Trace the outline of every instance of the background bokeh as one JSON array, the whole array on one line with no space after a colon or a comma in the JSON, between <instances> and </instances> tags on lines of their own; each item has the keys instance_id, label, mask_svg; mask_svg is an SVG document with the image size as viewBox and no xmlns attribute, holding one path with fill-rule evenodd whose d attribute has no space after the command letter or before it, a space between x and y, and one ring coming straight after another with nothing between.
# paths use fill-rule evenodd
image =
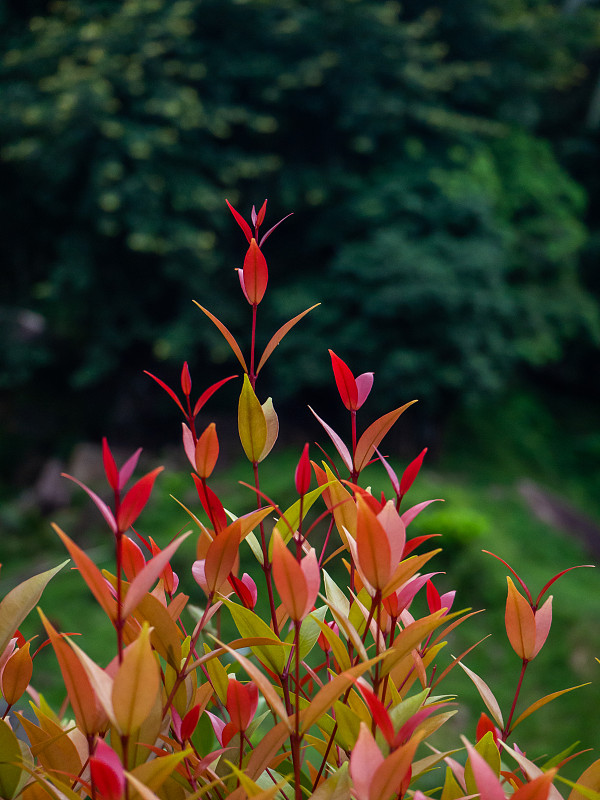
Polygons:
<instances>
[{"instance_id":1,"label":"background bokeh","mask_svg":"<svg viewBox=\"0 0 600 800\"><path fill-rule=\"evenodd\" d=\"M553 571L596 558L600 548L600 451L598 346L600 337L600 6L594 1L504 0L177 0L5 0L0 5L0 234L3 264L0 276L0 519L5 564L27 573L32 555L58 549L47 524L50 511L85 542L110 550L84 500L70 512L56 476L64 466L95 483L81 442L101 440L161 453L179 438L174 405L143 372L144 368L175 384L185 359L199 388L238 369L219 333L191 302L194 298L222 318L236 335L245 336L250 315L233 268L240 266L246 243L225 205L226 197L245 215L269 197L267 224L294 212L265 246L271 284L259 318L259 341L306 307L322 302L281 345L260 378L283 416L282 446L320 435L305 407L308 401L334 424L342 424L326 348L332 347L357 373L376 370L376 390L368 401L371 418L418 396L420 402L387 445L394 457L412 458L425 443L430 448L420 493L448 497L447 510L423 522L424 530L445 532L449 573L476 602L497 608L492 623L502 636L503 567L481 558L483 546L522 566L538 590ZM594 677L600 595L596 577L569 577L556 611L557 643L547 656L553 691ZM577 720L597 708L598 688L577 705L573 729L561 718L543 717L544 736L578 736ZM152 535L165 543L182 524L167 497L149 524ZM231 383L206 410L211 419L235 407L237 387ZM510 675L506 650L493 649L481 670ZM238 448L233 435L221 463L236 476ZM296 456L284 455L271 476L289 475ZM62 611L82 610L68 595Z\"/></svg>"}]
</instances>

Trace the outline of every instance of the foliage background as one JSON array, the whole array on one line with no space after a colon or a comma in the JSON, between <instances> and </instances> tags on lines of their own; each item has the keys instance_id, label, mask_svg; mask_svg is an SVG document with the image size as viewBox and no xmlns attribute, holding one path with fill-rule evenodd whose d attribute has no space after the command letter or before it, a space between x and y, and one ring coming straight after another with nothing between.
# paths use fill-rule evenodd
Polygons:
<instances>
[{"instance_id":1,"label":"foliage background","mask_svg":"<svg viewBox=\"0 0 600 800\"><path fill-rule=\"evenodd\" d=\"M226 345L190 301L205 301L237 331L243 328L248 310L235 285L241 235L224 207L224 196L245 212L268 195L272 221L294 210L282 234L267 245L275 302L261 310L260 331L266 338L280 322L316 301L324 304L283 346L271 387L277 402L301 403L321 391L330 374L324 341L359 371L375 368L388 406L419 396L425 428L439 432L450 412L494 395L525 377L575 393L599 389L592 364L600 333L595 263L598 251L598 93L600 13L595 3L536 0L395 3L381 0L61 0L3 4L0 128L0 222L4 256L0 313L5 455L17 441L35 451L67 449L83 435L96 439L108 429L133 439L151 426L160 442L162 421L141 370L174 375L185 357L209 379L223 374Z\"/></svg>"}]
</instances>

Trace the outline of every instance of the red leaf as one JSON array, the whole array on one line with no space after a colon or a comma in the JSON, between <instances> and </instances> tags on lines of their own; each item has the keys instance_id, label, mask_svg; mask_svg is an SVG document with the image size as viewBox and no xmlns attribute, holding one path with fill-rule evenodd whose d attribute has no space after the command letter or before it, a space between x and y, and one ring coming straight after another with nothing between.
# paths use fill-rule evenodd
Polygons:
<instances>
[{"instance_id":1,"label":"red leaf","mask_svg":"<svg viewBox=\"0 0 600 800\"><path fill-rule=\"evenodd\" d=\"M200 706L198 703L188 711L181 722L181 738L183 742L190 739L198 724L200 712Z\"/></svg>"},{"instance_id":2,"label":"red leaf","mask_svg":"<svg viewBox=\"0 0 600 800\"><path fill-rule=\"evenodd\" d=\"M207 515L215 527L215 532L218 533L223 529L227 527L228 521L222 504L217 496L209 487L204 485L197 475L192 474L202 506Z\"/></svg>"},{"instance_id":3,"label":"red leaf","mask_svg":"<svg viewBox=\"0 0 600 800\"><path fill-rule=\"evenodd\" d=\"M309 445L306 443L296 469L295 474L295 480L296 490L300 496L304 496L310 489L311 473L311 469L309 457Z\"/></svg>"},{"instance_id":4,"label":"red leaf","mask_svg":"<svg viewBox=\"0 0 600 800\"><path fill-rule=\"evenodd\" d=\"M256 215L256 219L255 224L257 230L262 224L264 220L266 212L267 204L266 198L259 211Z\"/></svg>"},{"instance_id":5,"label":"red leaf","mask_svg":"<svg viewBox=\"0 0 600 800\"><path fill-rule=\"evenodd\" d=\"M149 375L152 378L165 390L178 406L184 415L185 417L186 413L182 405L175 392L163 381L148 371L144 370L145 374Z\"/></svg>"},{"instance_id":6,"label":"red leaf","mask_svg":"<svg viewBox=\"0 0 600 800\"><path fill-rule=\"evenodd\" d=\"M120 531L124 532L133 524L147 503L153 487L154 482L157 476L164 468L162 466L155 469L136 482L132 488L128 491L123 500L119 509L117 517L117 524Z\"/></svg>"},{"instance_id":7,"label":"red leaf","mask_svg":"<svg viewBox=\"0 0 600 800\"><path fill-rule=\"evenodd\" d=\"M345 406L348 410L356 410L358 407L358 390L353 373L343 360L336 355L331 349L329 349L336 385L342 401Z\"/></svg>"},{"instance_id":8,"label":"red leaf","mask_svg":"<svg viewBox=\"0 0 600 800\"><path fill-rule=\"evenodd\" d=\"M403 496L410 488L421 468L424 457L427 452L427 447L408 465L403 474L400 484L400 495Z\"/></svg>"},{"instance_id":9,"label":"red leaf","mask_svg":"<svg viewBox=\"0 0 600 800\"><path fill-rule=\"evenodd\" d=\"M113 490L118 490L119 474L113 457L106 438L105 436L102 441L103 457L104 468L108 483Z\"/></svg>"},{"instance_id":10,"label":"red leaf","mask_svg":"<svg viewBox=\"0 0 600 800\"><path fill-rule=\"evenodd\" d=\"M252 238L244 260L243 271L243 280L245 291L248 301L252 304L258 304L262 301L267 287L268 279L268 270L266 260L254 238Z\"/></svg>"},{"instance_id":11,"label":"red leaf","mask_svg":"<svg viewBox=\"0 0 600 800\"><path fill-rule=\"evenodd\" d=\"M242 230L248 242L250 242L252 238L252 232L250 227L241 215L233 207L227 199L226 201L228 206L236 221Z\"/></svg>"},{"instance_id":12,"label":"red leaf","mask_svg":"<svg viewBox=\"0 0 600 800\"><path fill-rule=\"evenodd\" d=\"M187 362L184 362L181 375L181 384L182 390L185 396L189 396L191 392L192 384L188 364Z\"/></svg>"},{"instance_id":13,"label":"red leaf","mask_svg":"<svg viewBox=\"0 0 600 800\"><path fill-rule=\"evenodd\" d=\"M238 375L233 375L221 380L207 388L200 396L194 408L193 415L195 417L213 394L223 385L237 376Z\"/></svg>"}]
</instances>

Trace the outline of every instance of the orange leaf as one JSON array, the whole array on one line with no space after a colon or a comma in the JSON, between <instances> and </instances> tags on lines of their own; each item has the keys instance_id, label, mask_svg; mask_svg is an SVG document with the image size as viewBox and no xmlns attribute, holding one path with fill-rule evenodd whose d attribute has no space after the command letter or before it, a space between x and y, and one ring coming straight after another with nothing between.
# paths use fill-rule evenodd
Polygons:
<instances>
[{"instance_id":1,"label":"orange leaf","mask_svg":"<svg viewBox=\"0 0 600 800\"><path fill-rule=\"evenodd\" d=\"M356 547L358 567L371 586L375 589L383 589L387 583L395 566L391 562L391 549L386 532L374 513L360 494L356 497L357 507L357 518Z\"/></svg>"},{"instance_id":2,"label":"orange leaf","mask_svg":"<svg viewBox=\"0 0 600 800\"><path fill-rule=\"evenodd\" d=\"M210 423L196 443L195 454L195 459L196 471L200 478L207 479L212 474L218 458L219 452L219 445L215 423Z\"/></svg>"},{"instance_id":3,"label":"orange leaf","mask_svg":"<svg viewBox=\"0 0 600 800\"><path fill-rule=\"evenodd\" d=\"M372 777L369 789L369 800L377 800L398 793L402 783L411 766L414 755L425 733L417 732L406 744L393 751L375 771Z\"/></svg>"},{"instance_id":4,"label":"orange leaf","mask_svg":"<svg viewBox=\"0 0 600 800\"><path fill-rule=\"evenodd\" d=\"M0 683L3 697L8 705L12 705L18 701L24 693L31 679L33 671L33 662L29 651L30 643L28 642L16 650L9 658L4 666L0 675Z\"/></svg>"},{"instance_id":5,"label":"orange leaf","mask_svg":"<svg viewBox=\"0 0 600 800\"><path fill-rule=\"evenodd\" d=\"M274 350L293 326L312 310L321 304L317 303L294 317L277 330L279 331L274 334L264 350L256 370L256 375L258 375L264 365Z\"/></svg>"},{"instance_id":6,"label":"orange leaf","mask_svg":"<svg viewBox=\"0 0 600 800\"><path fill-rule=\"evenodd\" d=\"M556 769L550 769L542 775L525 784L517 789L513 794L511 800L546 800L550 792L553 780L558 770Z\"/></svg>"},{"instance_id":7,"label":"orange leaf","mask_svg":"<svg viewBox=\"0 0 600 800\"><path fill-rule=\"evenodd\" d=\"M196 301L193 301L201 310L205 315L209 317L225 338L242 367L246 374L248 370L244 357L236 340L224 324L215 316Z\"/></svg>"},{"instance_id":8,"label":"orange leaf","mask_svg":"<svg viewBox=\"0 0 600 800\"><path fill-rule=\"evenodd\" d=\"M52 522L52 526L63 542L89 588L100 605L107 614L113 624L115 623L117 617L116 608L116 602L105 579L100 571L89 557L62 531L58 525Z\"/></svg>"},{"instance_id":9,"label":"orange leaf","mask_svg":"<svg viewBox=\"0 0 600 800\"><path fill-rule=\"evenodd\" d=\"M69 700L79 729L88 737L106 729L108 719L99 702L85 670L74 652L54 628L40 609L38 609L42 622L51 642L57 658Z\"/></svg>"},{"instance_id":10,"label":"orange leaf","mask_svg":"<svg viewBox=\"0 0 600 800\"><path fill-rule=\"evenodd\" d=\"M366 467L380 443L384 437L405 410L417 401L413 400L398 408L384 415L369 426L359 439L354 457L354 469L358 474Z\"/></svg>"},{"instance_id":11,"label":"orange leaf","mask_svg":"<svg viewBox=\"0 0 600 800\"><path fill-rule=\"evenodd\" d=\"M511 727L511 733L517 725L537 710L558 697L569 692L587 685L589 684L582 684L551 693L543 697L532 704L524 711L520 715Z\"/></svg>"},{"instance_id":12,"label":"orange leaf","mask_svg":"<svg viewBox=\"0 0 600 800\"><path fill-rule=\"evenodd\" d=\"M218 534L209 546L205 561L205 577L208 588L211 592L218 591L234 567L238 555L241 536L241 523L237 520Z\"/></svg>"},{"instance_id":13,"label":"orange leaf","mask_svg":"<svg viewBox=\"0 0 600 800\"><path fill-rule=\"evenodd\" d=\"M505 627L511 645L518 656L524 660L530 660L535 650L536 631L534 613L527 599L518 592L511 578L507 575L508 591L505 615Z\"/></svg>"},{"instance_id":14,"label":"orange leaf","mask_svg":"<svg viewBox=\"0 0 600 800\"><path fill-rule=\"evenodd\" d=\"M279 531L275 530L273 534L273 578L282 602L291 619L298 621L302 619L308 595L307 583L300 565L284 543Z\"/></svg>"}]
</instances>

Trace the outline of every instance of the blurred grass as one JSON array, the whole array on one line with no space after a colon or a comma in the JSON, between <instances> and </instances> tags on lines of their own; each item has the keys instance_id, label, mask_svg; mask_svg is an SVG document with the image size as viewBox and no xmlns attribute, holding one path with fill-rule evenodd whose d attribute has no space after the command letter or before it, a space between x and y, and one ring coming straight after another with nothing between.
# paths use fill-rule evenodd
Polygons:
<instances>
[{"instance_id":1,"label":"blurred grass","mask_svg":"<svg viewBox=\"0 0 600 800\"><path fill-rule=\"evenodd\" d=\"M562 418L533 398L517 396L509 402L454 421L448 430L442 458L423 469L408 496L409 505L431 498L445 498L445 503L435 503L413 522L409 533L442 533L442 551L430 568L444 572L434 580L439 591L458 590L454 608L486 609L458 628L441 659L442 667L477 640L492 635L469 655L465 662L490 685L507 715L521 665L510 647L503 629L507 568L482 550L495 552L518 571L535 596L551 576L569 566L590 563L591 557L576 538L552 528L534 516L517 488L518 478L534 479L599 518L598 470L589 468L598 443L592 427L594 419L588 408ZM516 733L517 743L533 742L532 756L558 753L579 739L585 747L600 748L596 711L600 702L598 674L600 601L599 576L594 569L581 569L567 574L550 590L554 597L554 623L546 646L528 669L518 711L545 694L588 681L593 683L553 702L526 720ZM114 633L77 573L67 567L47 587L40 605L59 630L84 633L79 644L103 666L114 652ZM183 466L161 475L139 530L164 545L180 531L194 527L186 513L169 495L173 494L199 514L199 505L191 479ZM28 518L28 530L5 538L3 546L10 557L2 572L0 590L2 596L19 579L64 560L64 554L45 520ZM103 566L112 569L112 541L99 516L90 515L87 496L73 494L73 505L53 517ZM294 501L293 478L300 447L276 451L261 466L261 487L283 507ZM458 731L473 736L477 720L484 707L469 679L456 667L439 691L457 694L467 705L448 727L447 746L456 746ZM211 478L211 485L229 509L240 515L255 507L253 492L238 481L253 481L250 467L242 458ZM57 708L63 699L50 647L39 654L34 675L34 686ZM195 557L192 536L176 555L174 566L193 604L203 605L204 596L191 578L190 567ZM389 489L388 479L379 465L366 470L363 485L371 484L374 493ZM22 627L27 636L42 634L36 613ZM586 755L564 771L574 778L591 759ZM392 465L400 472L407 461L392 458ZM241 569L253 569L250 557ZM89 521L82 529L81 514Z\"/></svg>"}]
</instances>

